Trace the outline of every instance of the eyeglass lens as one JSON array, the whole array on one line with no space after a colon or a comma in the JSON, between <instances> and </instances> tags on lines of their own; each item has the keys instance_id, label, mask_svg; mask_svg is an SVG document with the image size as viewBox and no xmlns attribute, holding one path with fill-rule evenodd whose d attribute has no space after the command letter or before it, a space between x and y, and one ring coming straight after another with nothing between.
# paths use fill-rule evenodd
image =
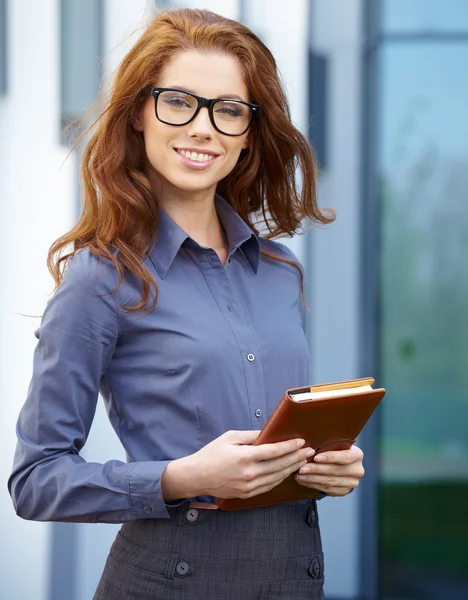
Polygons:
<instances>
[{"instance_id":1,"label":"eyeglass lens","mask_svg":"<svg viewBox=\"0 0 468 600\"><path fill-rule=\"evenodd\" d=\"M169 124L178 125L182 125L189 122L197 110L198 102L196 98L186 93L174 91L163 91L158 96L157 111L157 115L159 119ZM240 134L244 132L249 125L251 118L251 108L248 106L239 102L226 100L222 100L213 104L213 118L217 128L221 131L227 134Z\"/></svg>"}]
</instances>

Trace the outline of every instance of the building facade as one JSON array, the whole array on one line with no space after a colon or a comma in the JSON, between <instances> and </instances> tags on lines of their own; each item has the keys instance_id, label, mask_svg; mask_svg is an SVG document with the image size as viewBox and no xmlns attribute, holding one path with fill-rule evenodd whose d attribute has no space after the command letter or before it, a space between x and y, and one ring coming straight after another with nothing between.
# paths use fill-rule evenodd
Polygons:
<instances>
[{"instance_id":1,"label":"building facade","mask_svg":"<svg viewBox=\"0 0 468 600\"><path fill-rule=\"evenodd\" d=\"M14 424L27 392L37 325L52 285L44 263L49 244L73 223L79 212L78 157L70 153L66 124L78 117L86 124L95 113L83 114L107 86L120 59L157 9L182 6L205 8L245 22L266 42L276 57L288 93L293 121L312 141L320 166L318 185L319 205L336 209L337 222L322 229L304 224L304 233L287 241L305 267L312 384L371 375L388 391L383 404L364 431L359 442L365 453L366 476L358 490L346 498L320 501L320 516L326 562L326 596L332 600L456 600L468 597L468 530L464 512L468 490L468 279L464 265L468 250L468 6L464 0L189 0L45 0L0 0L0 256L3 278L0 318L1 343L0 476L7 481L15 445ZM92 596L118 525L31 523L17 518L4 485L0 494L0 508L6 533L0 539L0 597L9 600L88 600ZM100 405L83 456L99 462L125 457Z\"/></svg>"}]
</instances>

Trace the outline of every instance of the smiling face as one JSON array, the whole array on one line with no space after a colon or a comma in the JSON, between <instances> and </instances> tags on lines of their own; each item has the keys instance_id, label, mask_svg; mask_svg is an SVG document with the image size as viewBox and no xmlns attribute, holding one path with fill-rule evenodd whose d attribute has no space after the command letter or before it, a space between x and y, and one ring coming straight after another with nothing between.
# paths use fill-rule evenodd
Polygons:
<instances>
[{"instance_id":1,"label":"smiling face","mask_svg":"<svg viewBox=\"0 0 468 600\"><path fill-rule=\"evenodd\" d=\"M149 97L144 103L138 117L133 124L136 129L143 133L149 170L148 174L153 190L162 203L169 197L182 199L194 195L202 197L214 196L217 184L231 172L237 163L241 150L247 147L248 132L240 136L234 137L220 133L212 125L207 108L202 108L194 120L185 125L175 126L163 123L155 116L155 98ZM156 85L161 88L177 88L207 98L231 98L250 101L239 62L233 55L215 53L203 53L196 51L185 51L174 55L163 71Z\"/></svg>"}]
</instances>

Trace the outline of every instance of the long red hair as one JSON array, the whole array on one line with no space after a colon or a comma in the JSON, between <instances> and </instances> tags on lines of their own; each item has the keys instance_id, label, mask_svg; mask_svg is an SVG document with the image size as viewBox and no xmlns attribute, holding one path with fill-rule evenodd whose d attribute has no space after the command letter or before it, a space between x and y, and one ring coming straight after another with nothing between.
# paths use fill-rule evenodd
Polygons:
<instances>
[{"instance_id":1,"label":"long red hair","mask_svg":"<svg viewBox=\"0 0 468 600\"><path fill-rule=\"evenodd\" d=\"M61 281L66 260L78 250L85 247L95 254L113 261L122 282L125 272L133 274L142 284L142 300L129 310L139 310L148 305L152 288L155 293L149 310L156 305L158 288L153 277L143 264L143 259L151 244L158 226L158 211L145 170L145 152L142 134L133 129L132 123L144 100L142 90L156 83L164 67L175 53L188 50L224 52L237 57L241 66L251 101L262 106L261 117L251 126L249 147L243 151L235 168L218 186L217 191L228 201L255 233L259 233L258 226L261 217L265 237L272 238L295 233L306 216L319 225L330 223L335 219L333 210L320 211L316 201L316 168L309 142L292 124L286 97L281 85L274 56L257 36L242 24L205 10L180 9L161 12L151 23L121 63L117 71L107 104L94 125L95 130L83 153L81 168L83 203L81 216L75 226L52 244L48 256L48 266L57 287ZM285 262L293 262L265 253L271 258Z\"/></svg>"}]
</instances>

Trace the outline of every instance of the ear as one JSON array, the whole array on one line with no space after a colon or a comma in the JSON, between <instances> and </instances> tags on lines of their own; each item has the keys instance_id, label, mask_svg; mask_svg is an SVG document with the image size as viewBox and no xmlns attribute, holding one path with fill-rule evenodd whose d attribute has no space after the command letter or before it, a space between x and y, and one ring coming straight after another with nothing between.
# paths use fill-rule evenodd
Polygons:
<instances>
[{"instance_id":1,"label":"ear","mask_svg":"<svg viewBox=\"0 0 468 600\"><path fill-rule=\"evenodd\" d=\"M249 136L250 135L247 135L244 141L244 143L242 147L242 150L244 150L248 149L250 143Z\"/></svg>"},{"instance_id":2,"label":"ear","mask_svg":"<svg viewBox=\"0 0 468 600\"><path fill-rule=\"evenodd\" d=\"M139 107L135 114L135 115L131 121L131 123L134 129L139 132L143 132L144 127L143 126L143 117L144 103L143 105Z\"/></svg>"}]
</instances>

